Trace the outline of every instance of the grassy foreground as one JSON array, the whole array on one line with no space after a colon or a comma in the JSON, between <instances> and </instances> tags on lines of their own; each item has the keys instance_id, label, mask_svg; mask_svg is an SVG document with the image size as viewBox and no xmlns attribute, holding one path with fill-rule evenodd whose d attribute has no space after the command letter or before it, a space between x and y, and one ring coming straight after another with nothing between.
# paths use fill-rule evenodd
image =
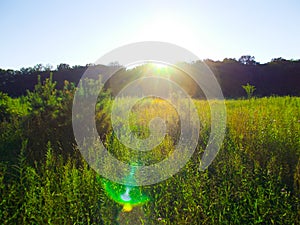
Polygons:
<instances>
[{"instance_id":1,"label":"grassy foreground","mask_svg":"<svg viewBox=\"0 0 300 225\"><path fill-rule=\"evenodd\" d=\"M65 90L55 92L50 81L24 97L13 99L1 93L1 132L0 155L1 159L0 174L0 224L117 224L125 216L133 215L135 223L146 224L300 224L300 163L299 159L300 149L300 98L292 97L274 97L245 100L227 100L227 124L225 140L219 153L208 170L202 172L198 170L201 156L209 134L209 107L204 101L194 101L199 110L202 127L198 146L192 158L180 172L167 180L157 184L140 188L152 199L140 208L127 213L121 212L122 207L109 198L97 178L97 174L79 157L73 157L72 140L69 144L65 139L71 139L70 121L66 118L70 110L72 89L67 82ZM156 150L152 160L162 160L174 146L172 133ZM106 143L118 154L125 155L114 141ZM97 118L103 125L107 118L104 114L98 113ZM151 118L151 103L140 108L146 110ZM99 104L99 110L105 110L105 104Z\"/></svg>"}]
</instances>

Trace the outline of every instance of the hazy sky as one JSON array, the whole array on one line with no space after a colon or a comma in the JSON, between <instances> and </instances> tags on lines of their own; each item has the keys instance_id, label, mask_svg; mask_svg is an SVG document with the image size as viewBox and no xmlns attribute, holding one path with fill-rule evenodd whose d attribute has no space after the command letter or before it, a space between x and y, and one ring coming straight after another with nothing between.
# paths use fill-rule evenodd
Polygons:
<instances>
[{"instance_id":1,"label":"hazy sky","mask_svg":"<svg viewBox=\"0 0 300 225\"><path fill-rule=\"evenodd\" d=\"M104 54L125 44L140 41L165 41L179 45L195 53L199 58L206 59L221 60L226 57L237 58L246 54L254 55L259 62L269 62L272 58L281 57L288 59L300 59L300 0L239 0L235 1L215 0L200 0L170 1L156 0L140 1L136 0L116 1L112 0L104 1L74 1L52 0L48 1L0 0L0 26L1 30L0 43L0 68L9 68L18 69L22 67L34 66L39 63L45 64L49 63L55 66L60 63L67 63L71 65L83 65L94 62Z\"/></svg>"}]
</instances>

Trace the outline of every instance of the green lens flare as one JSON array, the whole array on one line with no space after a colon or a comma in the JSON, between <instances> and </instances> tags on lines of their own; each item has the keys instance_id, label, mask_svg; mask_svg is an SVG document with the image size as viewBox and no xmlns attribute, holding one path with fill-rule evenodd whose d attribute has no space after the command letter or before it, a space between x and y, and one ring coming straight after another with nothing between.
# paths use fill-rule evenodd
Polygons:
<instances>
[{"instance_id":1,"label":"green lens flare","mask_svg":"<svg viewBox=\"0 0 300 225\"><path fill-rule=\"evenodd\" d=\"M130 204L134 206L143 204L149 201L149 197L143 194L140 188L140 187L135 186L135 187L121 185L107 180L102 180L102 183L107 194L115 201L120 204Z\"/></svg>"},{"instance_id":2,"label":"green lens flare","mask_svg":"<svg viewBox=\"0 0 300 225\"><path fill-rule=\"evenodd\" d=\"M100 180L107 194L116 202L123 205L129 204L133 206L141 205L149 201L149 197L143 194L141 188L137 186L127 186L112 182L109 180L102 178L98 177L98 181ZM134 179L135 167L133 166L130 173L125 179L126 180L134 181Z\"/></svg>"}]
</instances>

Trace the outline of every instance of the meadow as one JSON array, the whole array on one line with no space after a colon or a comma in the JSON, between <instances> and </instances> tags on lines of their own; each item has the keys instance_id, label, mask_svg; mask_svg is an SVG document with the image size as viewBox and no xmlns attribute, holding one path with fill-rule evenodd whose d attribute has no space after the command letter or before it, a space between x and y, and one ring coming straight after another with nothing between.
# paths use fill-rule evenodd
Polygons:
<instances>
[{"instance_id":1,"label":"meadow","mask_svg":"<svg viewBox=\"0 0 300 225\"><path fill-rule=\"evenodd\" d=\"M129 212L122 211L122 206L114 201L105 190L101 177L80 157L72 131L71 112L72 102L75 86L67 81L63 90L57 90L50 77L43 83L39 82L36 86L35 90L22 97L12 98L2 92L0 96L0 152L1 161L0 168L0 224L7 224L300 224L300 163L299 159L300 149L300 97L271 97L230 100L225 100L227 111L227 122L225 138L218 155L206 171L199 171L200 161L210 133L210 112L208 103L203 100L194 100L201 123L201 127L198 145L192 157L180 172L166 180L156 184L139 188L150 199L146 203L135 207ZM178 135L178 115L166 101L155 99L149 99L140 104L131 116L131 128L139 137L148 136L147 124L152 117L159 116L168 120L167 135L163 142L152 151L139 158L148 163L156 162L165 158L174 148ZM96 118L98 131L109 150L120 160L128 161L137 156L130 154L130 150L119 143L113 135L109 117L109 110L113 101L107 92L98 98Z\"/></svg>"}]
</instances>

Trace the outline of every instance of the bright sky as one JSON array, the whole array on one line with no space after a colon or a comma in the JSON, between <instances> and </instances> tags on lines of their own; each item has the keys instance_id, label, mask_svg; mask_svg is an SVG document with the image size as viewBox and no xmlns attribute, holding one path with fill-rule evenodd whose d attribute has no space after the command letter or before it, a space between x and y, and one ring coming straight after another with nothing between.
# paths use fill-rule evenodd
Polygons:
<instances>
[{"instance_id":1,"label":"bright sky","mask_svg":"<svg viewBox=\"0 0 300 225\"><path fill-rule=\"evenodd\" d=\"M270 61L272 58L281 57L288 59L300 59L300 0L294 0L218 0L193 0L171 1L153 0L149 1L135 0L118 1L112 0L79 1L47 0L9 0L0 2L0 68L9 69L19 69L23 67L33 66L39 63L45 64L50 63L55 67L60 63L67 63L71 65L83 65L94 62L103 55L116 48L129 43L140 41L164 41L176 44L189 50L202 59L221 60L226 57L238 58L242 55L250 54L255 56L257 61L262 63Z\"/></svg>"}]
</instances>

